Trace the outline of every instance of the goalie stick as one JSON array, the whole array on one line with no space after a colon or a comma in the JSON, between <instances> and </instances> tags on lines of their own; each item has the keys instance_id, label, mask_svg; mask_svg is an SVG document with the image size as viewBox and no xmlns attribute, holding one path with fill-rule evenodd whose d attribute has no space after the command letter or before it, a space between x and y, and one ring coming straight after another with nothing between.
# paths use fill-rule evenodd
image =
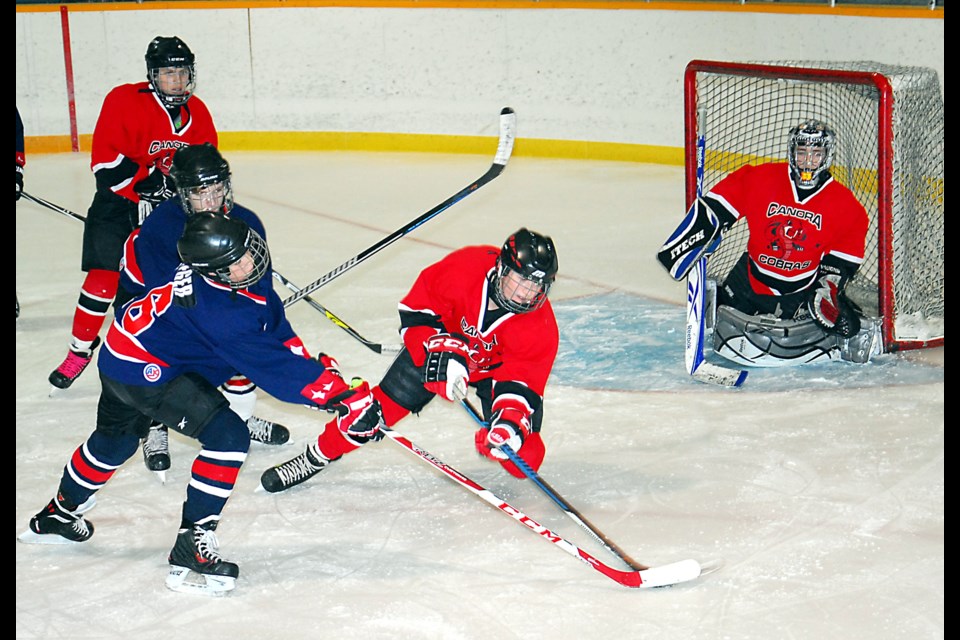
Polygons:
<instances>
[{"instance_id":1,"label":"goalie stick","mask_svg":"<svg viewBox=\"0 0 960 640\"><path fill-rule=\"evenodd\" d=\"M284 307L288 307L318 289L391 244L416 229L423 224L465 198L500 175L505 167L512 153L515 138L516 114L512 108L504 107L500 115L500 128L497 152L490 168L478 179L449 198L366 249L356 256L327 273L284 300Z\"/></svg>"},{"instance_id":2,"label":"goalie stick","mask_svg":"<svg viewBox=\"0 0 960 640\"><path fill-rule=\"evenodd\" d=\"M398 354L402 348L402 345L381 344L373 342L365 338L345 322L318 302L309 296L305 296L303 299L315 309L326 316L333 323L345 331L352 337L376 353L381 354ZM299 293L301 289L274 269L273 275L276 280L294 293Z\"/></svg>"},{"instance_id":3,"label":"goalie stick","mask_svg":"<svg viewBox=\"0 0 960 640\"><path fill-rule=\"evenodd\" d=\"M599 544L633 570L642 571L650 568L639 563L634 560L591 523L576 509L567 502L544 480L509 446L503 445L499 449L504 452L513 464L523 472L525 476L533 482L567 515L583 528L588 531ZM485 427L489 426L477 409L465 398L461 398L461 404L480 426Z\"/></svg>"},{"instance_id":4,"label":"goalie stick","mask_svg":"<svg viewBox=\"0 0 960 640\"><path fill-rule=\"evenodd\" d=\"M688 373L697 381L729 387L740 387L747 377L748 371L731 369L705 362L704 348L706 283L706 257L701 257L690 271L687 278L686 320L685 341L685 364ZM697 147L696 195L698 199L702 194L705 156L705 138L702 133L698 136Z\"/></svg>"},{"instance_id":5,"label":"goalie stick","mask_svg":"<svg viewBox=\"0 0 960 640\"><path fill-rule=\"evenodd\" d=\"M441 472L449 478L543 539L556 545L561 549L619 584L633 588L644 588L663 587L694 580L701 575L701 566L697 561L690 559L660 566L630 571L621 571L607 565L554 532L537 522L474 481L413 443L398 432L390 428L380 429L389 439Z\"/></svg>"}]
</instances>

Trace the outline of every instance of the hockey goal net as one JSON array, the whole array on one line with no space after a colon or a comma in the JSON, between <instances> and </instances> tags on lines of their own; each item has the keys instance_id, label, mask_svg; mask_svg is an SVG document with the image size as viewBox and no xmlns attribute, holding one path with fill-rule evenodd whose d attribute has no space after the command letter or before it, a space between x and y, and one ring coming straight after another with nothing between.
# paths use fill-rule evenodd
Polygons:
<instances>
[{"instance_id":1,"label":"hockey goal net","mask_svg":"<svg viewBox=\"0 0 960 640\"><path fill-rule=\"evenodd\" d=\"M944 303L944 103L937 73L929 68L894 66L871 62L812 62L790 61L739 63L694 60L687 65L684 81L685 109L686 202L696 198L696 150L698 133L706 137L703 192L741 165L785 160L790 128L811 117L828 123L837 133L837 147L832 168L834 178L852 190L870 215L865 260L846 292L869 316L881 319L885 352L943 345ZM745 224L736 224L725 234L722 246L708 261L708 277L722 282L746 247L747 231Z\"/></svg>"}]
</instances>

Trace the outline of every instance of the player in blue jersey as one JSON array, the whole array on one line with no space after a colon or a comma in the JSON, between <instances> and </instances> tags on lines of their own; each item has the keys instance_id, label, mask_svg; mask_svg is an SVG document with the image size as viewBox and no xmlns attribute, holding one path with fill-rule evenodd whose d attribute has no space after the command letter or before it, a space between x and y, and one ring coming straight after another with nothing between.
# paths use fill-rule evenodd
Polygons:
<instances>
[{"instance_id":1,"label":"player in blue jersey","mask_svg":"<svg viewBox=\"0 0 960 640\"><path fill-rule=\"evenodd\" d=\"M217 211L244 221L263 238L267 238L262 222L254 212L234 202L233 197L230 166L213 144L205 143L181 147L173 156L170 173L178 195L157 206L139 229L135 230L127 240L127 244L136 243L137 251L127 253L137 261L125 260L121 266L117 306L134 296L141 295L150 288L165 281L169 270L181 262L176 247L188 217L198 211ZM257 388L246 376L237 374L226 381L221 389L233 409L247 424L253 442L280 445L289 441L289 431L285 426L254 415ZM146 466L164 480L166 471L171 466L167 427L158 423L153 425L142 442L143 456ZM291 333L290 340L297 337Z\"/></svg>"},{"instance_id":2,"label":"player in blue jersey","mask_svg":"<svg viewBox=\"0 0 960 640\"><path fill-rule=\"evenodd\" d=\"M383 414L366 381L345 382L335 361L324 354L315 359L308 356L286 320L283 305L269 278L270 262L268 247L260 234L239 218L201 211L189 217L177 246L182 263L168 270L163 283L121 306L107 334L98 362L102 388L95 430L67 461L55 497L32 518L21 542L86 542L95 530L83 515L94 505L96 493L134 453L153 420L201 442L201 449L193 463L177 539L169 556L168 588L214 595L234 589L239 566L220 557L215 532L251 443L248 429L217 388L236 371L243 371L260 387L278 399L336 413L325 430L353 447L378 437ZM135 239L127 244L125 261L134 259L139 252Z\"/></svg>"}]
</instances>

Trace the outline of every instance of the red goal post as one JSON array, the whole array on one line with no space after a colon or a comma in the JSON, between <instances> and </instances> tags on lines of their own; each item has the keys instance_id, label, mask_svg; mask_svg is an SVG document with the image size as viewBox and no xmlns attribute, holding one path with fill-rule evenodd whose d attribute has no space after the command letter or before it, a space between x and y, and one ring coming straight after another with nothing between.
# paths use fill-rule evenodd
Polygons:
<instances>
[{"instance_id":1,"label":"red goal post","mask_svg":"<svg viewBox=\"0 0 960 640\"><path fill-rule=\"evenodd\" d=\"M885 352L943 345L944 301L944 120L942 91L936 71L930 68L895 66L872 62L808 62L786 61L745 63L693 60L687 65L684 78L686 199L689 204L696 196L697 134L705 135L704 192L741 165L786 160L788 130L809 117L827 122L837 133L837 146L832 171L834 178L852 190L871 216L864 263L846 288L849 296L869 316L880 318ZM747 229L740 223L727 231L720 249L708 261L708 277L722 282L746 246Z\"/></svg>"}]
</instances>

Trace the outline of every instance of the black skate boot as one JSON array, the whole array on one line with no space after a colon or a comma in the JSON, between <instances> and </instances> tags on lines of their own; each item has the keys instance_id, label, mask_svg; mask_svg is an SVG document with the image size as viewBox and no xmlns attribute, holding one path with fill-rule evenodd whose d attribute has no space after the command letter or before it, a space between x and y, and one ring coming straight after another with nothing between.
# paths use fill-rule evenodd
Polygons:
<instances>
[{"instance_id":1,"label":"black skate boot","mask_svg":"<svg viewBox=\"0 0 960 640\"><path fill-rule=\"evenodd\" d=\"M290 435L288 428L278 423L272 422L256 416L252 416L246 422L250 435L251 441L271 445L281 445L285 444L289 441Z\"/></svg>"},{"instance_id":2,"label":"black skate boot","mask_svg":"<svg viewBox=\"0 0 960 640\"><path fill-rule=\"evenodd\" d=\"M221 595L234 589L240 572L237 564L223 560L219 553L217 539L215 533L216 523L203 526L185 522L181 526L174 546L168 557L170 568L165 586L175 591L211 595Z\"/></svg>"},{"instance_id":3,"label":"black skate boot","mask_svg":"<svg viewBox=\"0 0 960 640\"><path fill-rule=\"evenodd\" d=\"M314 476L326 467L331 461L322 456L317 449L315 444L309 444L303 453L288 461L264 471L261 477L261 484L266 491L275 493L280 492L299 484Z\"/></svg>"},{"instance_id":4,"label":"black skate boot","mask_svg":"<svg viewBox=\"0 0 960 640\"><path fill-rule=\"evenodd\" d=\"M62 496L58 494L44 509L31 518L28 530L22 533L18 538L21 542L45 544L66 544L86 541L94 534L94 525L85 520L82 514L95 506L95 497L93 496L81 505L74 508L65 505Z\"/></svg>"},{"instance_id":5,"label":"black skate boot","mask_svg":"<svg viewBox=\"0 0 960 640\"><path fill-rule=\"evenodd\" d=\"M55 388L62 389L68 389L73 383L85 370L92 360L95 349L99 346L101 341L98 336L87 350L69 350L65 360L49 375L48 380Z\"/></svg>"}]
</instances>

